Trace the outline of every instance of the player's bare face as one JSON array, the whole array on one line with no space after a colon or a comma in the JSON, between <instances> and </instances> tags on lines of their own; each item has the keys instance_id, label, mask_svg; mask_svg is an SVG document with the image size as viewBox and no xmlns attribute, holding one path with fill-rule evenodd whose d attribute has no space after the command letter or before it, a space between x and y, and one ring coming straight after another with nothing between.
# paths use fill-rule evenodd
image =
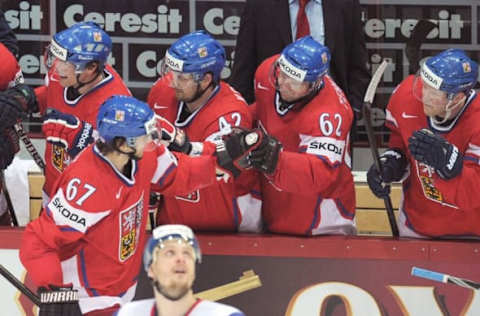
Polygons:
<instances>
[{"instance_id":1,"label":"player's bare face","mask_svg":"<svg viewBox=\"0 0 480 316\"><path fill-rule=\"evenodd\" d=\"M154 146L151 135L149 134L150 135L145 135L137 137L135 140L135 158L138 160L142 158L144 152L153 150Z\"/></svg>"},{"instance_id":2,"label":"player's bare face","mask_svg":"<svg viewBox=\"0 0 480 316\"><path fill-rule=\"evenodd\" d=\"M177 100L181 101L188 102L195 96L197 89L197 84L193 78L192 74L184 73L174 71L170 71L171 79L170 86L174 89Z\"/></svg>"},{"instance_id":3,"label":"player's bare face","mask_svg":"<svg viewBox=\"0 0 480 316\"><path fill-rule=\"evenodd\" d=\"M77 80L75 70L75 66L72 64L68 62L57 60L54 65L56 74L60 84L64 87L68 87L77 85Z\"/></svg>"},{"instance_id":4,"label":"player's bare face","mask_svg":"<svg viewBox=\"0 0 480 316\"><path fill-rule=\"evenodd\" d=\"M192 246L182 241L176 240L164 241L164 247L156 252L156 260L152 263L149 275L155 281L159 284L157 288L162 295L171 300L178 300L185 296L191 289L195 276L195 254Z\"/></svg>"},{"instance_id":5,"label":"player's bare face","mask_svg":"<svg viewBox=\"0 0 480 316\"><path fill-rule=\"evenodd\" d=\"M425 83L423 83L422 90L422 101L425 115L432 117L436 116L443 117L446 115L446 107L449 101L445 92L436 89L432 87Z\"/></svg>"},{"instance_id":6,"label":"player's bare face","mask_svg":"<svg viewBox=\"0 0 480 316\"><path fill-rule=\"evenodd\" d=\"M306 95L310 92L310 84L306 82L302 82L294 79L290 77L283 72L279 70L277 80L278 90L283 100L287 102L292 102L301 98Z\"/></svg>"}]
</instances>

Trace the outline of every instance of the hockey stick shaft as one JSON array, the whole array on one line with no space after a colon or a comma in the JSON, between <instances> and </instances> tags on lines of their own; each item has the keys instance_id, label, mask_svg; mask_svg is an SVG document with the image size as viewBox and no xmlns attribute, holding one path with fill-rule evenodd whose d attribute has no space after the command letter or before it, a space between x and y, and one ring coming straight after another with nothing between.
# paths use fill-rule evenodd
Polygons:
<instances>
[{"instance_id":1,"label":"hockey stick shaft","mask_svg":"<svg viewBox=\"0 0 480 316\"><path fill-rule=\"evenodd\" d=\"M14 125L14 129L17 134L22 141L24 143L27 150L36 163L44 173L45 169L45 164L42 158L26 133L21 123L20 122Z\"/></svg>"},{"instance_id":2,"label":"hockey stick shaft","mask_svg":"<svg viewBox=\"0 0 480 316\"><path fill-rule=\"evenodd\" d=\"M412 267L411 275L431 280L444 283L451 283L463 287L475 290L480 289L480 283L475 282L467 279L456 277L446 274L426 269L416 267Z\"/></svg>"},{"instance_id":3,"label":"hockey stick shaft","mask_svg":"<svg viewBox=\"0 0 480 316\"><path fill-rule=\"evenodd\" d=\"M4 170L0 171L0 182L6 201L8 210L10 214L12 227L13 226L19 226L15 211L13 205L6 183L4 174Z\"/></svg>"},{"instance_id":4,"label":"hockey stick shaft","mask_svg":"<svg viewBox=\"0 0 480 316\"><path fill-rule=\"evenodd\" d=\"M19 280L2 265L0 263L0 274L5 277L8 281L22 293L28 297L35 305L40 306L40 300L38 296L34 293Z\"/></svg>"},{"instance_id":5,"label":"hockey stick shaft","mask_svg":"<svg viewBox=\"0 0 480 316\"><path fill-rule=\"evenodd\" d=\"M367 135L374 163L379 174L382 174L382 167L379 156L378 149L371 120L371 108L375 93L381 78L388 64L388 63L385 59L379 66L372 77L364 97L364 104L362 108L362 113L364 118ZM398 237L399 235L398 227L396 221L390 196L388 195L383 198L387 214L393 237Z\"/></svg>"}]
</instances>

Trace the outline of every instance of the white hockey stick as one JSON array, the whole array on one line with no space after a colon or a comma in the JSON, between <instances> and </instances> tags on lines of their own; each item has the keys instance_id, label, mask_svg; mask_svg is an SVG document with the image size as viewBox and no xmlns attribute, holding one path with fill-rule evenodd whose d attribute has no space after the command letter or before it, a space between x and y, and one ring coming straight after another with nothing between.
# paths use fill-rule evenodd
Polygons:
<instances>
[{"instance_id":1,"label":"white hockey stick","mask_svg":"<svg viewBox=\"0 0 480 316\"><path fill-rule=\"evenodd\" d=\"M475 290L480 289L480 283L475 282L470 280L458 277L453 276L446 274L426 269L416 267L412 267L411 275L431 280L444 283L451 283L463 287Z\"/></svg>"}]
</instances>

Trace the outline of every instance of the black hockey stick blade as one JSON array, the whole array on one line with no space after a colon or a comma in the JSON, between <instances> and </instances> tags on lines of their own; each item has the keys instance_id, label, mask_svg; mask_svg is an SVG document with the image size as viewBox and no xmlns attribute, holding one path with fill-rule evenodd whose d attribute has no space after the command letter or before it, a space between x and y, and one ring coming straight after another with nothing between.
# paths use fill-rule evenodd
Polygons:
<instances>
[{"instance_id":1,"label":"black hockey stick blade","mask_svg":"<svg viewBox=\"0 0 480 316\"><path fill-rule=\"evenodd\" d=\"M375 137L374 132L371 121L371 108L377 87L385 70L388 65L388 61L385 60L380 64L372 77L365 94L363 107L362 108L362 112L365 123L365 127L367 134L372 155L377 170L381 174L382 167L380 161L378 150ZM384 202L386 210L393 237L397 238L399 235L398 227L396 221L390 196L384 197Z\"/></svg>"},{"instance_id":2,"label":"black hockey stick blade","mask_svg":"<svg viewBox=\"0 0 480 316\"><path fill-rule=\"evenodd\" d=\"M27 287L11 273L2 265L0 263L0 274L6 278L9 282L21 292L29 298L35 305L40 306L41 302L40 303L40 298Z\"/></svg>"},{"instance_id":3,"label":"black hockey stick blade","mask_svg":"<svg viewBox=\"0 0 480 316\"><path fill-rule=\"evenodd\" d=\"M5 179L4 172L2 169L0 172L0 186L2 189L4 194L11 220L11 225L15 227L19 226L15 211L13 205L6 183Z\"/></svg>"},{"instance_id":4,"label":"black hockey stick blade","mask_svg":"<svg viewBox=\"0 0 480 316\"><path fill-rule=\"evenodd\" d=\"M428 20L421 20L417 22L417 23L411 33L410 37L406 43L405 50L405 54L409 63L409 73L412 74L418 70L420 58L420 47L425 41L428 35L437 25L432 22Z\"/></svg>"},{"instance_id":5,"label":"black hockey stick blade","mask_svg":"<svg viewBox=\"0 0 480 316\"><path fill-rule=\"evenodd\" d=\"M43 173L45 172L45 163L40 155L37 150L32 143L30 139L26 133L21 122L18 123L14 125L14 129L20 139L21 139L29 153Z\"/></svg>"}]
</instances>

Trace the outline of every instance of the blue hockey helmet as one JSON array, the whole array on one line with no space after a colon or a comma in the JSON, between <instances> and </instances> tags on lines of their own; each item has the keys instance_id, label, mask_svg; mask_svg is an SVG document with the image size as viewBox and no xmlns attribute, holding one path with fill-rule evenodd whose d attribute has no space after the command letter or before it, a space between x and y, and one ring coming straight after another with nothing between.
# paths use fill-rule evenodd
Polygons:
<instances>
[{"instance_id":1,"label":"blue hockey helmet","mask_svg":"<svg viewBox=\"0 0 480 316\"><path fill-rule=\"evenodd\" d=\"M53 64L53 60L52 56L62 61L74 64L76 72L81 72L89 62L95 61L99 63L101 69L105 64L112 48L112 42L108 34L103 31L95 22L81 22L75 24L69 28L55 34L52 39L49 48L49 55L47 59L47 68Z\"/></svg>"},{"instance_id":2,"label":"blue hockey helmet","mask_svg":"<svg viewBox=\"0 0 480 316\"><path fill-rule=\"evenodd\" d=\"M216 40L203 30L200 30L184 35L171 45L167 51L164 60L164 66L174 71L186 73L191 73L196 81L201 80L206 73L211 72L215 83L219 81L221 72L225 64L226 56L224 47Z\"/></svg>"},{"instance_id":3,"label":"blue hockey helmet","mask_svg":"<svg viewBox=\"0 0 480 316\"><path fill-rule=\"evenodd\" d=\"M478 73L478 65L466 55L464 51L459 49L448 49L436 55L427 59L420 69L420 75L424 82L435 89L443 91L448 95L449 99L453 98L454 95L460 92L467 92L474 88L477 81Z\"/></svg>"},{"instance_id":4,"label":"blue hockey helmet","mask_svg":"<svg viewBox=\"0 0 480 316\"><path fill-rule=\"evenodd\" d=\"M298 81L302 82L304 81L313 83L326 74L328 70L331 57L329 49L315 40L310 35L305 37L301 38L285 47L277 61L277 64L281 71L285 73L288 76Z\"/></svg>"},{"instance_id":5,"label":"blue hockey helmet","mask_svg":"<svg viewBox=\"0 0 480 316\"><path fill-rule=\"evenodd\" d=\"M105 142L109 143L116 137L125 137L129 146L134 147L136 138L145 135L155 135L157 133L156 121L154 113L147 104L134 98L135 97L115 95L105 101L100 108L97 117L97 128L100 138Z\"/></svg>"},{"instance_id":6,"label":"blue hockey helmet","mask_svg":"<svg viewBox=\"0 0 480 316\"><path fill-rule=\"evenodd\" d=\"M196 262L201 263L201 252L199 244L192 230L187 226L178 224L170 225L162 225L157 227L152 231L152 235L146 244L144 251L143 258L144 269L148 272L148 270L154 259L154 251L157 247L162 248L164 247L164 241L176 240L179 242L183 242L190 245L193 249L195 254L195 258Z\"/></svg>"}]
</instances>

